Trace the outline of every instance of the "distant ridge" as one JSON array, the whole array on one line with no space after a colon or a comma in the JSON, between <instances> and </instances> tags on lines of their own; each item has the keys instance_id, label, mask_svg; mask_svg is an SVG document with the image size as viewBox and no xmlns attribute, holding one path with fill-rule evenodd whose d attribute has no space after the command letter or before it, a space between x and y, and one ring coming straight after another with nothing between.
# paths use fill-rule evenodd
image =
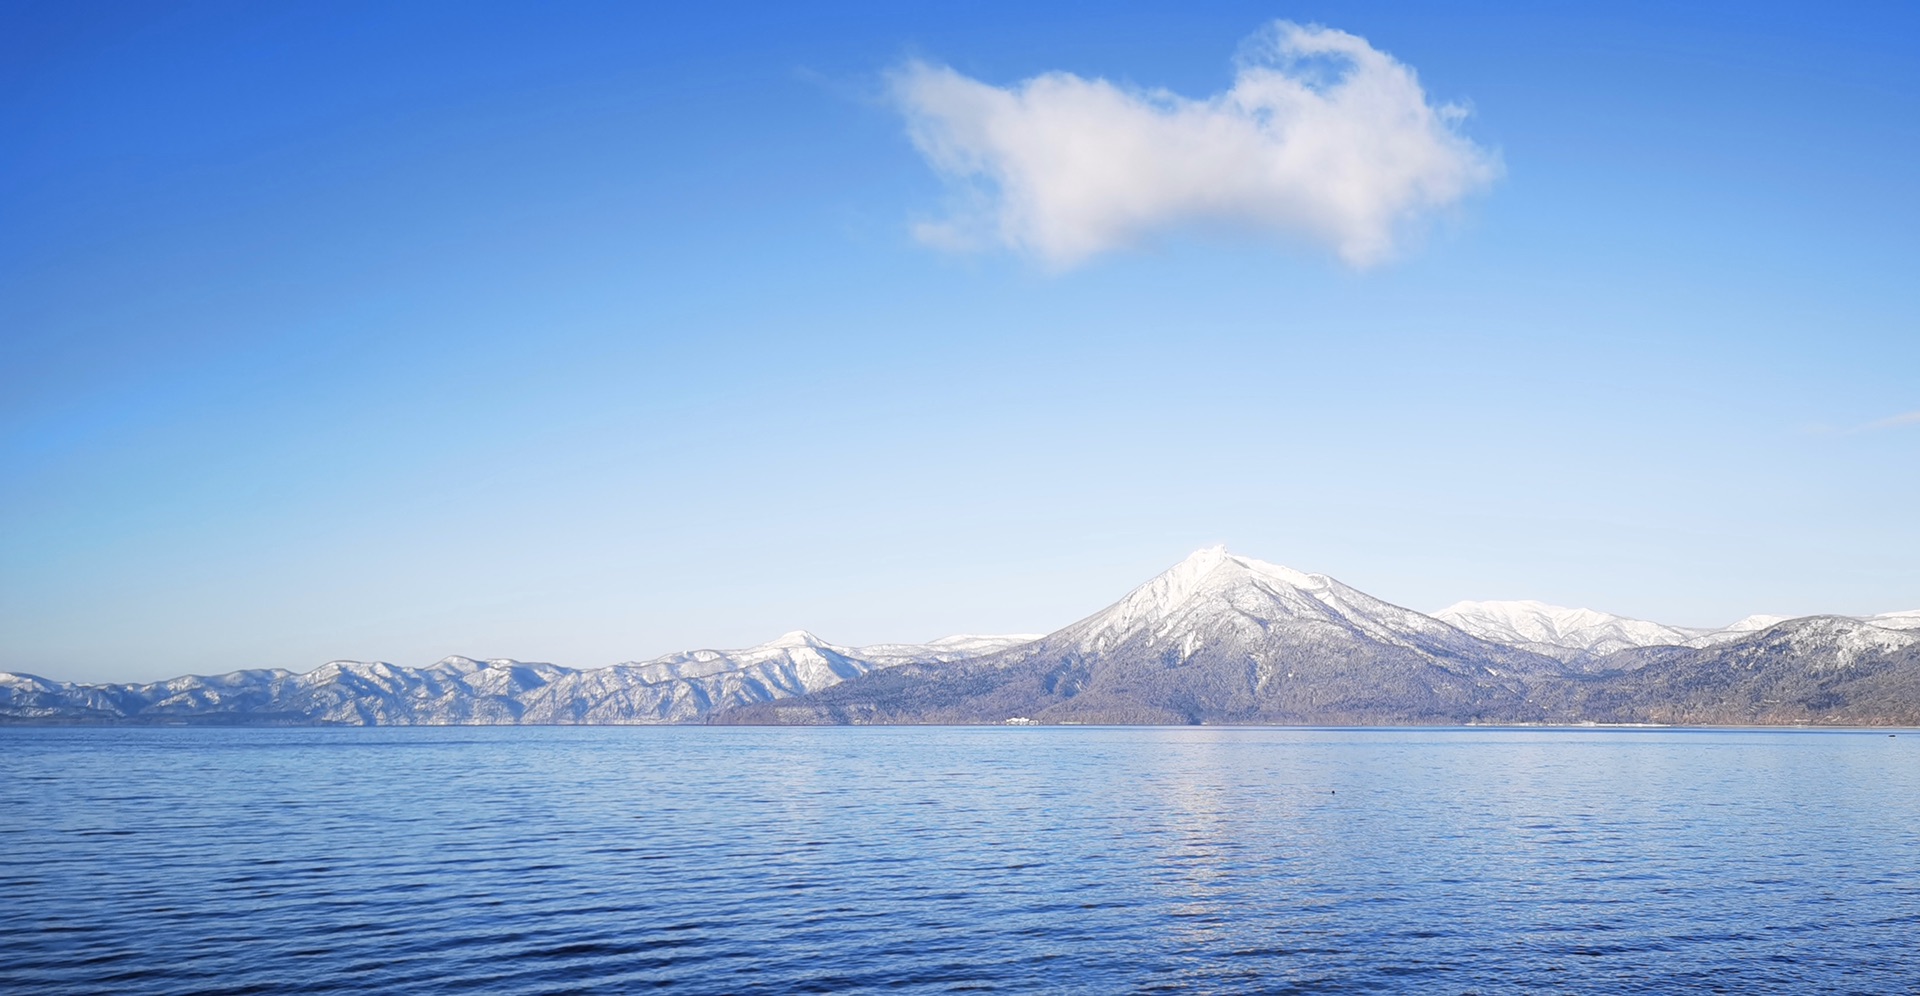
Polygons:
<instances>
[{"instance_id":1,"label":"distant ridge","mask_svg":"<svg viewBox=\"0 0 1920 996\"><path fill-rule=\"evenodd\" d=\"M1212 549L1200 550L1101 611L1048 635L951 637L925 644L841 647L800 630L743 650L697 650L587 671L530 662L450 657L424 668L336 660L305 674L259 669L145 684L74 684L0 672L0 722L353 724L968 723L1342 724L1597 723L1920 725L1920 610L1869 617L1751 617L1721 629L1693 629L1529 601L1460 602L1429 616L1373 597L1329 578Z\"/></svg>"},{"instance_id":2,"label":"distant ridge","mask_svg":"<svg viewBox=\"0 0 1920 996\"><path fill-rule=\"evenodd\" d=\"M1670 626L1586 609L1572 609L1530 600L1511 601L1462 601L1434 613L1434 617L1482 638L1522 648L1569 662L1589 660L1634 647L1685 644L1706 635L1709 631Z\"/></svg>"},{"instance_id":3,"label":"distant ridge","mask_svg":"<svg viewBox=\"0 0 1920 996\"><path fill-rule=\"evenodd\" d=\"M302 675L283 670L249 670L208 677L190 676L146 684L69 684L26 675L0 673L0 722L259 723L374 725L503 724L638 724L698 722L717 709L804 694L878 668L914 661L954 661L1015 646L1032 636L955 636L922 645L888 644L862 648L840 647L798 630L764 644L741 650L695 650L597 669L579 670L543 663L449 657L422 669L379 662L333 661Z\"/></svg>"}]
</instances>

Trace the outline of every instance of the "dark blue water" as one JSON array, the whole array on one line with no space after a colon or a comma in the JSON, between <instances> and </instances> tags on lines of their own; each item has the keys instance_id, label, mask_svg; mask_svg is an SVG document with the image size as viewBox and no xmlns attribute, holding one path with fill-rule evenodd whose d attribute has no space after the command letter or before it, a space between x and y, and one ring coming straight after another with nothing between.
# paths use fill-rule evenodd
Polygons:
<instances>
[{"instance_id":1,"label":"dark blue water","mask_svg":"<svg viewBox=\"0 0 1920 996\"><path fill-rule=\"evenodd\" d=\"M687 992L1909 993L1920 989L1920 735L1852 732L898 728L438 728L392 730L0 729L0 991L260 993L341 991L537 993L663 989Z\"/></svg>"}]
</instances>

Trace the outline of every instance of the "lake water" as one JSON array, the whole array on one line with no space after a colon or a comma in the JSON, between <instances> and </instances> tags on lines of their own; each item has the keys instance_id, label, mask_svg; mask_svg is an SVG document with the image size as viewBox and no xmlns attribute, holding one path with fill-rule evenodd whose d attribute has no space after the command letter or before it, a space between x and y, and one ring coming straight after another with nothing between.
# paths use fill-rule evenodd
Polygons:
<instances>
[{"instance_id":1,"label":"lake water","mask_svg":"<svg viewBox=\"0 0 1920 996\"><path fill-rule=\"evenodd\" d=\"M0 728L0 990L10 993L553 992L653 990L684 992L1910 993L1920 989L1920 736L1907 731L1353 730L1183 728L553 728L221 729Z\"/></svg>"}]
</instances>

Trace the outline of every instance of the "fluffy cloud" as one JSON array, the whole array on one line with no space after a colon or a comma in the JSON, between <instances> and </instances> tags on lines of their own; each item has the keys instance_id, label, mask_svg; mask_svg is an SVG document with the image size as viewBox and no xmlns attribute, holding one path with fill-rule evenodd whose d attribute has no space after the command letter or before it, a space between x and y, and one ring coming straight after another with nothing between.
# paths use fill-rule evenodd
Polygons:
<instances>
[{"instance_id":1,"label":"fluffy cloud","mask_svg":"<svg viewBox=\"0 0 1920 996\"><path fill-rule=\"evenodd\" d=\"M1464 109L1430 103L1412 70L1351 33L1281 22L1249 42L1231 89L1203 100L1133 89L1068 73L1046 73L1010 87L994 87L939 65L911 62L891 75L891 95L906 117L911 140L931 165L956 186L958 209L949 219L916 227L921 241L949 249L1000 244L1063 267L1179 227L1212 227L1269 233L1324 245L1360 268L1389 258L1412 222L1488 186L1501 171L1497 157L1458 132Z\"/></svg>"}]
</instances>

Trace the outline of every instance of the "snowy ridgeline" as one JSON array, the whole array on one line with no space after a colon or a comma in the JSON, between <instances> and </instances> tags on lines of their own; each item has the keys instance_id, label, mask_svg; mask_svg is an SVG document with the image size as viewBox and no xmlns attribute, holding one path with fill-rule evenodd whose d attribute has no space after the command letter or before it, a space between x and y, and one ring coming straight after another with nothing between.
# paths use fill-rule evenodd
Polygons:
<instances>
[{"instance_id":1,"label":"snowy ridgeline","mask_svg":"<svg viewBox=\"0 0 1920 996\"><path fill-rule=\"evenodd\" d=\"M1720 629L1692 629L1528 601L1459 603L1430 615L1384 602L1328 578L1211 549L1198 552L1100 612L1047 636L958 636L922 645L834 646L801 631L744 651L701 650L594 670L453 656L424 669L338 660L307 673L248 671L140 685L78 685L0 673L0 720L404 724L827 722L1370 722L1920 722L1920 610L1869 617L1750 617Z\"/></svg>"},{"instance_id":2,"label":"snowy ridgeline","mask_svg":"<svg viewBox=\"0 0 1920 996\"><path fill-rule=\"evenodd\" d=\"M805 694L869 671L910 661L940 663L991 653L1034 637L1028 636L956 636L921 645L836 646L796 631L764 645L736 651L694 650L645 661L587 670L504 659L481 661L455 655L424 668L406 668L383 662L333 661L303 675L283 670L247 670L212 676L188 676L150 684L76 684L52 682L32 676L0 673L0 718L48 720L338 723L360 725L472 724L629 724L697 722L716 709Z\"/></svg>"},{"instance_id":3,"label":"snowy ridgeline","mask_svg":"<svg viewBox=\"0 0 1920 996\"><path fill-rule=\"evenodd\" d=\"M1595 660L1626 649L1660 646L1710 647L1735 641L1789 621L1785 616L1755 614L1718 629L1677 627L1585 609L1570 609L1528 600L1511 601L1463 601L1436 612L1434 616L1479 637L1516 646L1567 661ZM1920 630L1920 609L1857 618L1861 622L1883 629Z\"/></svg>"}]
</instances>

